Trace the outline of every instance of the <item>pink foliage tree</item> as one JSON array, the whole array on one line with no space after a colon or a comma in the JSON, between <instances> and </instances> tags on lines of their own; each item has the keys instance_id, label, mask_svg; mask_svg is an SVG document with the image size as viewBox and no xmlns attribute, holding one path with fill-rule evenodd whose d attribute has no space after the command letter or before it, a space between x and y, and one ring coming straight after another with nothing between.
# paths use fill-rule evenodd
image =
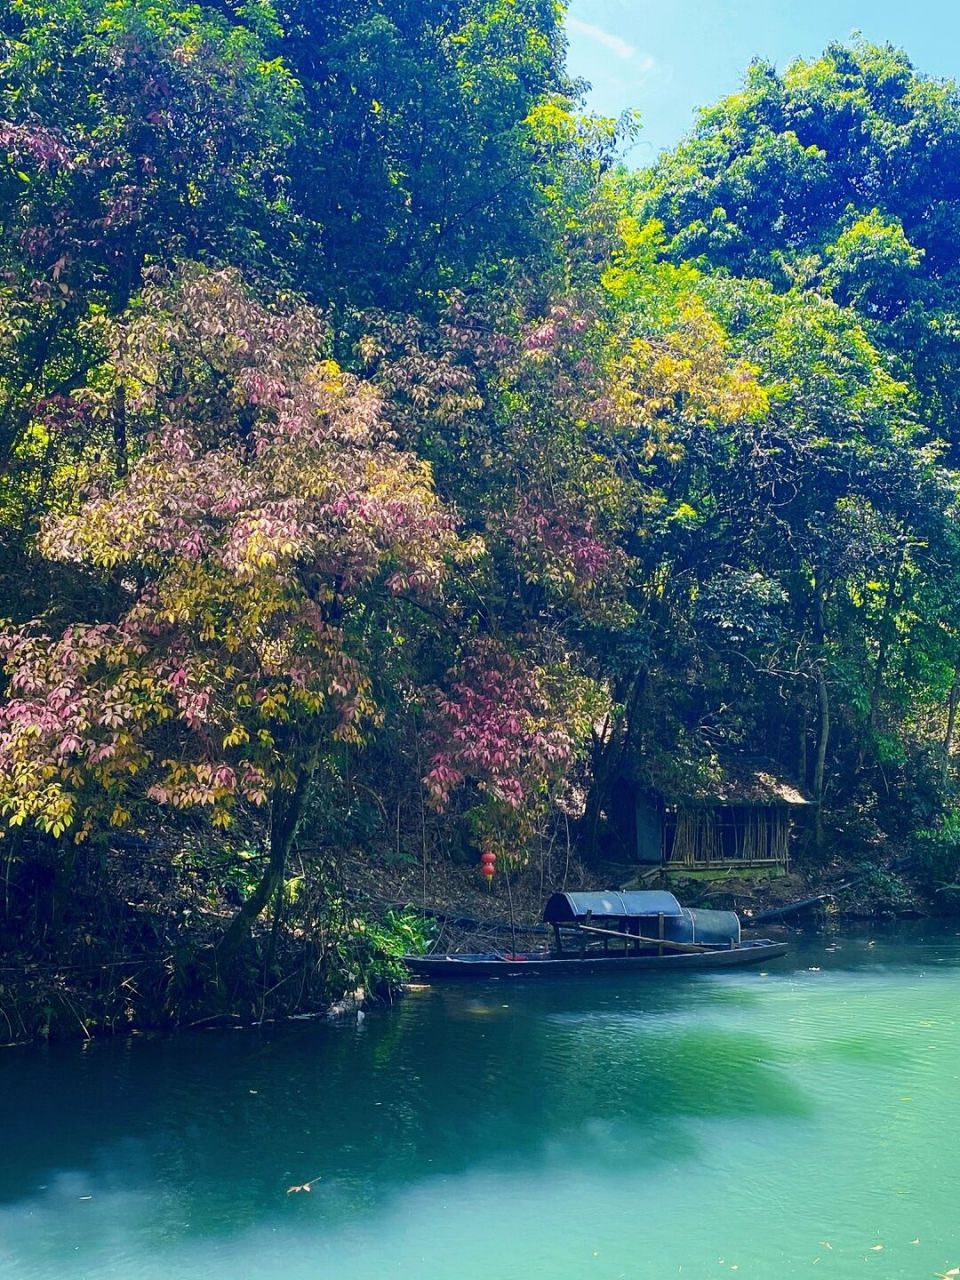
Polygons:
<instances>
[{"instance_id":1,"label":"pink foliage tree","mask_svg":"<svg viewBox=\"0 0 960 1280\"><path fill-rule=\"evenodd\" d=\"M330 740L356 741L377 716L360 619L376 608L385 619L396 595L435 593L458 546L452 517L435 496L429 469L391 439L378 392L319 357L327 336L317 316L305 308L266 309L252 298L233 273L190 269L168 289L151 288L143 317L120 329L109 379L87 398L93 414L123 387L130 421L138 426L141 450L125 480L88 492L73 513L50 522L40 540L46 555L105 572L120 584L125 603L117 620L70 627L55 637L32 628L7 632L0 643L10 680L10 697L0 709L0 807L9 824L32 823L53 835L83 837L97 822L125 823L139 803L205 808L217 824L229 825L238 804L269 807L269 870L242 912L242 925L260 911L279 882L320 750Z\"/></svg>"},{"instance_id":2,"label":"pink foliage tree","mask_svg":"<svg viewBox=\"0 0 960 1280\"><path fill-rule=\"evenodd\" d=\"M434 808L444 810L457 789L471 783L480 793L485 803L476 814L480 834L488 845L523 836L525 828L541 809L553 786L563 781L577 756L597 700L596 689L587 681L513 654L491 639L474 642L451 674L447 690L436 694L437 719L432 733L433 751L424 783Z\"/></svg>"}]
</instances>

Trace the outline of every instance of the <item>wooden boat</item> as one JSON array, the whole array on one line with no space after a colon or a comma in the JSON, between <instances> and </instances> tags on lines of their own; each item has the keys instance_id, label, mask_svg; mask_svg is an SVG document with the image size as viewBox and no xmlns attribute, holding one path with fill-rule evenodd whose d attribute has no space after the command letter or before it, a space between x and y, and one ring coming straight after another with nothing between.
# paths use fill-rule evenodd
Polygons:
<instances>
[{"instance_id":1,"label":"wooden boat","mask_svg":"<svg viewBox=\"0 0 960 1280\"><path fill-rule=\"evenodd\" d=\"M767 939L742 940L740 921L734 912L684 908L671 893L663 891L552 894L544 910L543 920L554 927L554 947L521 952L463 953L403 957L408 970L417 977L439 979L590 975L630 972L682 972L721 968L767 961L786 954L787 945Z\"/></svg>"}]
</instances>

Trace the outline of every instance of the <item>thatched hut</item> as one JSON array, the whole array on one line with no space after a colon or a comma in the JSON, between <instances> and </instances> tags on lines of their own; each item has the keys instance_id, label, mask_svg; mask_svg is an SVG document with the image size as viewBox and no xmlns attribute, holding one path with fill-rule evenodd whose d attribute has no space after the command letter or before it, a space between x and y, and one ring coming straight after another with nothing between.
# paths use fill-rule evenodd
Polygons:
<instances>
[{"instance_id":1,"label":"thatched hut","mask_svg":"<svg viewBox=\"0 0 960 1280\"><path fill-rule=\"evenodd\" d=\"M775 873L788 870L795 817L814 803L796 783L783 778L767 765L741 760L724 762L712 771L710 781L669 792L634 785L619 779L621 815L624 811L623 800L629 791L633 811L628 822L638 861L672 870L696 873L763 869Z\"/></svg>"}]
</instances>

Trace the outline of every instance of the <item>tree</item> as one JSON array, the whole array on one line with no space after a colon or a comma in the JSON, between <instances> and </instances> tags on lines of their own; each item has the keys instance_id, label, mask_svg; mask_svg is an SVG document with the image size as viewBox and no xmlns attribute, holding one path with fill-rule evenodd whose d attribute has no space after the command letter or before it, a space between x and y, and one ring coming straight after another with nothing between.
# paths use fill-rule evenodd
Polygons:
<instances>
[{"instance_id":1,"label":"tree","mask_svg":"<svg viewBox=\"0 0 960 1280\"><path fill-rule=\"evenodd\" d=\"M902 51L860 40L851 45L831 44L819 59L793 62L783 73L760 61L749 68L743 90L704 111L692 135L635 183L638 208L664 224L672 256L743 276L769 279L780 291L796 285L828 293L858 309L873 340L896 357L898 373L914 388L920 420L955 449L960 387L957 377L958 210L953 176L960 158L960 93L953 82L935 80L916 71Z\"/></svg>"},{"instance_id":2,"label":"tree","mask_svg":"<svg viewBox=\"0 0 960 1280\"><path fill-rule=\"evenodd\" d=\"M1 711L2 810L11 826L31 822L54 837L81 839L104 820L121 827L144 802L208 810L214 825L228 825L239 805L263 806L269 813L269 858L266 872L227 937L231 948L277 887L322 749L332 740L357 742L377 714L368 666L368 628L395 626L393 599L435 593L458 544L452 519L435 497L428 468L392 443L377 393L321 357L328 336L317 315L302 307L268 310L254 300L234 273L191 268L170 287L149 289L144 315L120 327L111 383L89 393L91 412L122 387L143 448L125 479L96 485L73 513L51 522L42 535L45 554L109 575L116 619L73 625L54 638L23 628L3 638L12 695Z\"/></svg>"},{"instance_id":3,"label":"tree","mask_svg":"<svg viewBox=\"0 0 960 1280\"><path fill-rule=\"evenodd\" d=\"M478 290L550 264L554 235L546 186L558 169L550 163L556 150L537 127L538 113L547 102L560 114L568 105L570 86L562 67L563 40L559 9L547 0L431 0L413 6L404 0L352 0L334 6L287 0L276 7L282 33L274 48L304 89L306 126L292 172L292 198L305 223L298 284L313 300L333 300L347 312L370 307L432 315L447 288Z\"/></svg>"}]
</instances>

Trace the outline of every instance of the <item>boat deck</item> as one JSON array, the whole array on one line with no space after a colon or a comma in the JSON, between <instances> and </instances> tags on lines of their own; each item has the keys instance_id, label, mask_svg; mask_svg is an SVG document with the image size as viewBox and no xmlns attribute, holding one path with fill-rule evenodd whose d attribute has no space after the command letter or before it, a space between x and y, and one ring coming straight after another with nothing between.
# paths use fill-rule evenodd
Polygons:
<instances>
[{"instance_id":1,"label":"boat deck","mask_svg":"<svg viewBox=\"0 0 960 1280\"><path fill-rule=\"evenodd\" d=\"M788 950L787 944L764 939L741 942L738 946L660 955L654 954L595 953L584 956L558 956L542 952L516 953L456 953L444 955L406 956L404 962L412 975L424 978L516 978L542 976L551 977L606 974L632 972L682 972L716 969L763 962L783 956Z\"/></svg>"}]
</instances>

